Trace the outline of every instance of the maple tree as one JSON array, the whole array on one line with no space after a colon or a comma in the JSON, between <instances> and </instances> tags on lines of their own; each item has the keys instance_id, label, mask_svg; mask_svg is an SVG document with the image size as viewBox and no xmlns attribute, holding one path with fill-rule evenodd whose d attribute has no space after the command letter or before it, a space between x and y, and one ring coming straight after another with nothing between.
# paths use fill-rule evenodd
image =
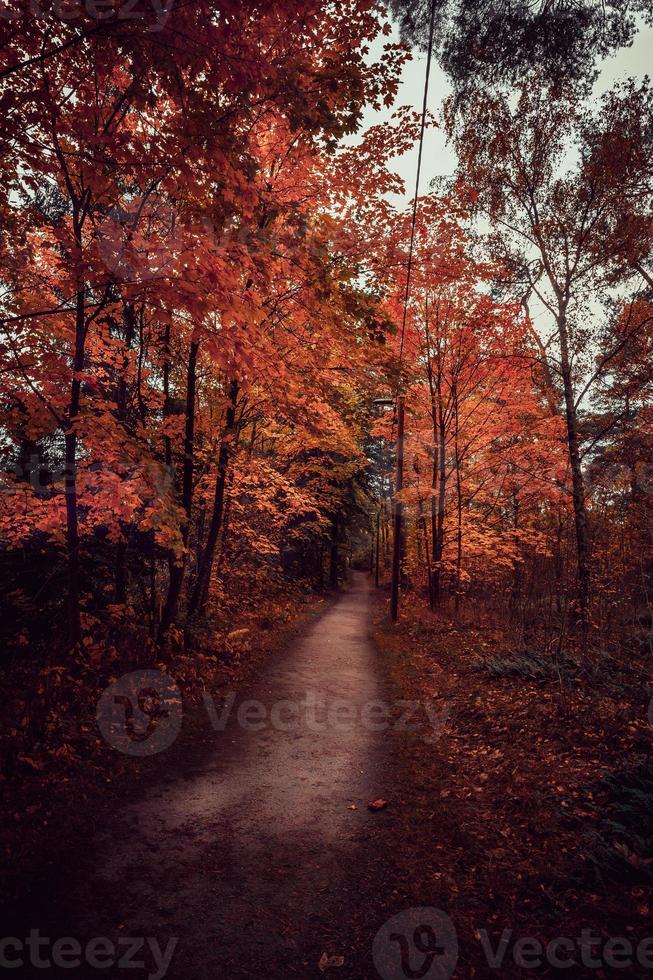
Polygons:
<instances>
[{"instance_id":1,"label":"maple tree","mask_svg":"<svg viewBox=\"0 0 653 980\"><path fill-rule=\"evenodd\" d=\"M373 9L354 4L335 14L317 3L261 14L255 7L230 5L179 10L172 24L120 18L75 31L66 22L34 21L17 12L6 28L20 39L6 66L17 81L5 97L8 162L3 204L8 218L3 265L8 399L21 420L22 460L37 445L64 436L63 488L51 479L47 492L30 499L23 532L38 529L58 538L65 508L69 625L72 642L80 639L80 513L87 532L100 527L116 550L115 601L125 602L125 548L138 511L138 535L151 535L151 549L168 549L169 583L160 616L161 638L176 618L194 533L194 502L200 465L210 469L212 448L219 445L214 496L205 542L197 541L197 574L189 596L189 615L204 606L225 508L225 489L237 434L236 416L252 385L277 385L276 414L285 399L290 417L297 409L290 390L280 391L295 369L309 371L315 339L295 366L289 348L301 330L309 332L327 298L337 291L343 260L329 258L329 205L335 187L324 183L332 164L333 140L354 127L363 103L391 97L404 53L390 44L382 61L368 67L360 47L381 29ZM310 406L311 426L329 425L327 402ZM288 35L282 27L300 11L305 31ZM29 57L30 50L40 52L48 35L51 54Z\"/></svg>"},{"instance_id":2,"label":"maple tree","mask_svg":"<svg viewBox=\"0 0 653 980\"><path fill-rule=\"evenodd\" d=\"M553 507L561 495L557 482L565 465L560 453L560 425L550 418L532 373L538 352L519 301L494 299L492 292L498 282L506 281L506 268L475 257L471 239L464 226L469 216L464 199L431 196L419 199L421 225L418 231L406 333L400 348L408 374L405 479L400 498L408 509L408 546L403 567L416 582L423 578L431 607L440 605L445 589L454 596L456 610L464 594L477 589L502 589L511 577L517 583L527 552L547 549L544 531L537 527L534 511L547 499ZM394 312L402 300L404 284L401 273L388 303ZM394 420L380 420L376 431L387 440L394 438ZM396 235L406 234L408 215L397 222Z\"/></svg>"}]
</instances>

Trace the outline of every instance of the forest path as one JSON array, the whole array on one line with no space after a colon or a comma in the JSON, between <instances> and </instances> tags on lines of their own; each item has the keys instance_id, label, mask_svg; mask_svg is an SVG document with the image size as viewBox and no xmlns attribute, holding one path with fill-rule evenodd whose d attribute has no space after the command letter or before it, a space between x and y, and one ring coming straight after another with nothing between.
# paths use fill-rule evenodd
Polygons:
<instances>
[{"instance_id":1,"label":"forest path","mask_svg":"<svg viewBox=\"0 0 653 980\"><path fill-rule=\"evenodd\" d=\"M81 937L153 937L163 951L172 936L179 939L166 976L172 980L308 977L321 976L316 966L322 952L345 956L345 966L335 971L342 980L351 975L348 966L356 955L358 880L366 864L359 853L370 836L370 823L380 818L366 807L370 800L384 795L384 736L370 721L370 703L383 698L376 652L370 642L371 589L366 575L355 571L351 586L300 638L293 640L282 654L264 664L249 689L234 700L225 730L215 732L215 746L203 757L201 770L153 787L145 800L129 805L96 843L93 874L69 885L64 904L68 935ZM148 968L130 976L157 976L149 943L135 959L145 960ZM126 973L114 966L115 977Z\"/></svg>"}]
</instances>

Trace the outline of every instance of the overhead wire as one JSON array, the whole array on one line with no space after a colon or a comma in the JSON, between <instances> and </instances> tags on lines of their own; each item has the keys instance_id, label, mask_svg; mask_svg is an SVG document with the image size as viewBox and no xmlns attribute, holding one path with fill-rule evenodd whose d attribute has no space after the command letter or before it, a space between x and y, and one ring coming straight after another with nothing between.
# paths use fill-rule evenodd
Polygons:
<instances>
[{"instance_id":1,"label":"overhead wire","mask_svg":"<svg viewBox=\"0 0 653 980\"><path fill-rule=\"evenodd\" d=\"M423 97L415 188L413 200L411 227L402 320L400 339L398 381L394 400L393 423L393 433L397 412L397 404L402 384L402 368L408 305L410 297L410 288L419 193L428 97L434 35L435 13L437 0L431 0L428 48Z\"/></svg>"}]
</instances>

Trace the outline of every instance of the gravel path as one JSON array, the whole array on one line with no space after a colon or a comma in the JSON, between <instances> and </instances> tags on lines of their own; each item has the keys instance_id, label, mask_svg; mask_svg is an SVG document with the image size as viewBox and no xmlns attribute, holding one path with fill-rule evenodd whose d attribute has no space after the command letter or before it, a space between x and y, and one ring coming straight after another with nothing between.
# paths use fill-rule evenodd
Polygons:
<instances>
[{"instance_id":1,"label":"gravel path","mask_svg":"<svg viewBox=\"0 0 653 980\"><path fill-rule=\"evenodd\" d=\"M262 667L250 688L233 699L224 729L213 732L207 712L211 744L200 765L151 788L145 799L127 806L93 844L93 870L67 879L65 895L56 895L58 935L77 937L84 945L91 937L106 937L125 957L130 937L147 940L131 958L142 967L114 966L90 970L88 962L60 973L70 977L167 977L171 980L236 980L243 978L319 977L318 962L322 953L344 957L344 964L330 968L328 976L361 978L352 963L367 951L360 950L359 886L376 815L368 810L368 802L383 795L384 736L375 702L383 697L375 651L369 640L371 596L367 576L355 572L350 589L302 636Z\"/></svg>"}]
</instances>

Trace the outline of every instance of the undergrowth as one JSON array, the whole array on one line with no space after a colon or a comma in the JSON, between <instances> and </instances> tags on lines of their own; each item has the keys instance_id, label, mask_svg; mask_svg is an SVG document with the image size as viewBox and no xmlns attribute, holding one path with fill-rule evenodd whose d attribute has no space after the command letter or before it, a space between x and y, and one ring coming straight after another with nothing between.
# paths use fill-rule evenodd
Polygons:
<instances>
[{"instance_id":1,"label":"undergrowth","mask_svg":"<svg viewBox=\"0 0 653 980\"><path fill-rule=\"evenodd\" d=\"M587 834L589 852L587 859L591 873L603 884L606 880L620 882L632 882L639 879L649 884L653 883L653 766L648 758L636 766L614 771L595 783L586 795L601 805L601 816L599 826Z\"/></svg>"},{"instance_id":2,"label":"undergrowth","mask_svg":"<svg viewBox=\"0 0 653 980\"><path fill-rule=\"evenodd\" d=\"M643 669L632 663L624 663L605 651L595 651L586 655L566 651L556 652L529 650L513 652L504 656L479 660L479 668L491 678L516 678L541 683L556 682L568 688L576 689L580 687L593 691L605 693L610 691L621 694L630 693L637 696L642 694L647 677Z\"/></svg>"}]
</instances>

